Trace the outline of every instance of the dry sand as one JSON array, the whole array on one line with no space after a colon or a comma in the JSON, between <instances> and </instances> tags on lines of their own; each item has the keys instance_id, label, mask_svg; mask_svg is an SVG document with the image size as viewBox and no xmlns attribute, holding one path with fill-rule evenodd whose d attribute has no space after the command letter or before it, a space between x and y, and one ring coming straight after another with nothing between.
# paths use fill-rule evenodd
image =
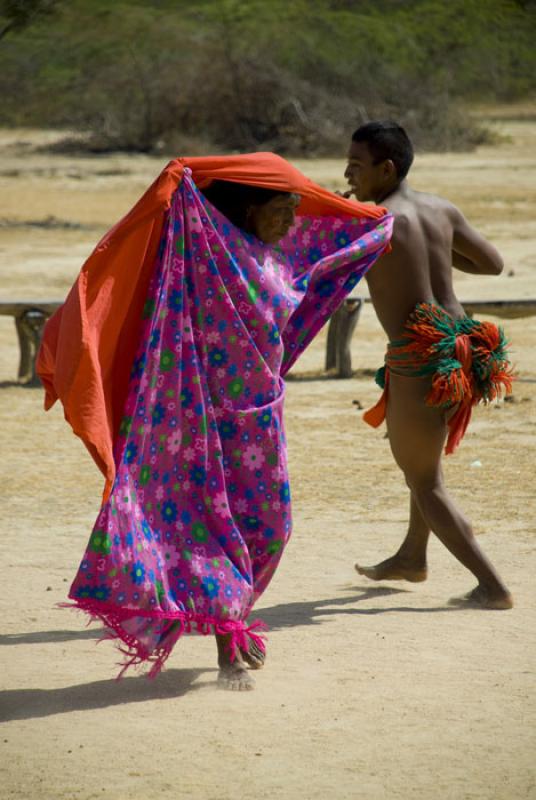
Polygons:
<instances>
[{"instance_id":1,"label":"dry sand","mask_svg":"<svg viewBox=\"0 0 536 800\"><path fill-rule=\"evenodd\" d=\"M135 675L114 683L117 657L110 643L94 646L99 633L76 614L55 607L64 600L98 509L101 480L87 453L66 427L59 408L44 416L41 391L11 386L19 356L12 319L0 318L0 419L3 564L2 625L0 797L21 800L159 799L232 800L242 797L298 800L517 800L536 797L534 705L535 614L534 603L536 388L536 316L506 323L521 380L515 387L514 402L477 410L468 438L446 464L447 482L475 525L482 544L514 593L517 605L511 613L452 609L447 599L473 587L474 579L434 540L430 548L430 579L422 585L372 585L352 571L355 559L370 563L393 552L404 533L408 497L382 434L361 424L353 400L369 405L378 394L369 376L343 381L289 380L287 417L295 522L294 534L277 575L257 608L271 629L268 662L253 693L235 694L217 691L214 641L192 636L181 643L156 682ZM164 160L145 157L68 158L35 152L35 142L54 139L55 134L18 131L0 133L0 176L2 180L0 298L63 298L83 259L104 230L126 211L160 169ZM420 157L413 171L414 186L449 195L504 253L507 268L500 278L458 277L461 299L536 298L535 215L536 205L536 124L528 121L496 123L512 139L470 154ZM353 341L354 367L371 371L382 361L383 337L367 305ZM342 160L299 164L310 176L341 188ZM325 338L321 334L296 368L297 375L322 368ZM31 225L52 216L61 222L47 228Z\"/></svg>"}]
</instances>

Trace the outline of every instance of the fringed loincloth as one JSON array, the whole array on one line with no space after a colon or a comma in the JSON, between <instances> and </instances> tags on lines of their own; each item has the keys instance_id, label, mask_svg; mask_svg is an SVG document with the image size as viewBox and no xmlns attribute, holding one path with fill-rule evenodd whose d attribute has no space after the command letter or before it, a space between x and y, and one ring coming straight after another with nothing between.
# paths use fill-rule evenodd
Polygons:
<instances>
[{"instance_id":1,"label":"fringed loincloth","mask_svg":"<svg viewBox=\"0 0 536 800\"><path fill-rule=\"evenodd\" d=\"M449 432L445 449L447 455L454 451L465 434L474 406L481 402L488 403L512 391L513 372L507 353L508 344L502 328L493 323L474 320L467 317L454 319L440 307L433 304L422 303L417 305L405 325L406 333L402 339L389 342L384 365L376 374L376 382L384 391L378 403L364 413L363 419L373 427L378 427L385 419L390 372L410 377L431 377L431 387L424 400L428 406L446 410L458 407L448 422Z\"/></svg>"}]
</instances>

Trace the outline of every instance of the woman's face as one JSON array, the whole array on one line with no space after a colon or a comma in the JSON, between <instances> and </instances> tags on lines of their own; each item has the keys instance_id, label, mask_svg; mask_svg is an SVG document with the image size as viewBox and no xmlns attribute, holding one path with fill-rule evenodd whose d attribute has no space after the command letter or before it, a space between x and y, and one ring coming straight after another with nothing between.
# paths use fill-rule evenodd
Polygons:
<instances>
[{"instance_id":1,"label":"woman's face","mask_svg":"<svg viewBox=\"0 0 536 800\"><path fill-rule=\"evenodd\" d=\"M274 197L264 204L259 206L251 206L248 211L247 219L249 231L266 244L275 244L285 236L294 223L296 210L301 200L300 196L295 194L282 194Z\"/></svg>"}]
</instances>

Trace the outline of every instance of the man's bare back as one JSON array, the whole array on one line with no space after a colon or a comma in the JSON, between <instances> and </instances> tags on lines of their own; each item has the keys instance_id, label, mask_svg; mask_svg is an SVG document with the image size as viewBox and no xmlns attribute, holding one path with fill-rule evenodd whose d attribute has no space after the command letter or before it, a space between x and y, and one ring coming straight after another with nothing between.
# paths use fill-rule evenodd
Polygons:
<instances>
[{"instance_id":1,"label":"man's bare back","mask_svg":"<svg viewBox=\"0 0 536 800\"><path fill-rule=\"evenodd\" d=\"M391 253L383 257L368 273L368 282L372 301L381 324L391 340L400 338L409 315L418 303L437 303L456 320L464 316L464 311L454 292L452 271L454 266L467 272L497 274L502 270L502 261L498 252L471 227L457 208L443 198L413 190L404 182L381 203L394 215L394 227Z\"/></svg>"},{"instance_id":2,"label":"man's bare back","mask_svg":"<svg viewBox=\"0 0 536 800\"><path fill-rule=\"evenodd\" d=\"M470 273L496 275L502 271L503 263L498 251L469 224L457 208L442 198L412 190L405 178L413 159L413 150L405 131L395 123L377 122L364 125L353 134L345 175L352 193L361 201L372 201L387 208L395 216L391 250L372 267L367 276L372 301L379 319L392 345L392 354L399 348L403 353L402 372L389 367L389 388L384 407L390 446L396 462L402 471L410 491L410 514L407 535L395 555L372 567L355 566L358 572L373 580L406 580L419 583L427 578L427 542L432 531L459 561L476 576L479 585L463 599L482 608L503 609L512 608L512 597L477 542L470 524L447 493L441 467L441 459L448 433L449 405L434 406L427 402L433 384L430 369L408 370L408 356L415 351L400 345L417 310L430 315L427 325L432 328L437 317L452 331L458 324L465 325L463 309L453 290L453 267ZM472 368L471 351L466 349L466 363L456 368L463 372ZM450 360L450 368L462 357L457 349ZM456 335L448 340L457 347L463 344ZM468 378L459 379L467 392L471 384ZM458 413L456 404L451 404L451 412ZM463 347L469 347L465 333ZM465 413L462 402L459 413Z\"/></svg>"}]
</instances>

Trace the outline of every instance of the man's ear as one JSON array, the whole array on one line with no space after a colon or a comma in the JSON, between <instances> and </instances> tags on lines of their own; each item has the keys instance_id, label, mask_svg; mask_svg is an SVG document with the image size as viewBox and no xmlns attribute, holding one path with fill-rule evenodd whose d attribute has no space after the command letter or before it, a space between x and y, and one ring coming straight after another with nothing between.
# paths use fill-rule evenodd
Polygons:
<instances>
[{"instance_id":1,"label":"man's ear","mask_svg":"<svg viewBox=\"0 0 536 800\"><path fill-rule=\"evenodd\" d=\"M384 177L390 179L397 178L397 171L396 167L394 163L391 159L386 159L383 163L383 167Z\"/></svg>"}]
</instances>

